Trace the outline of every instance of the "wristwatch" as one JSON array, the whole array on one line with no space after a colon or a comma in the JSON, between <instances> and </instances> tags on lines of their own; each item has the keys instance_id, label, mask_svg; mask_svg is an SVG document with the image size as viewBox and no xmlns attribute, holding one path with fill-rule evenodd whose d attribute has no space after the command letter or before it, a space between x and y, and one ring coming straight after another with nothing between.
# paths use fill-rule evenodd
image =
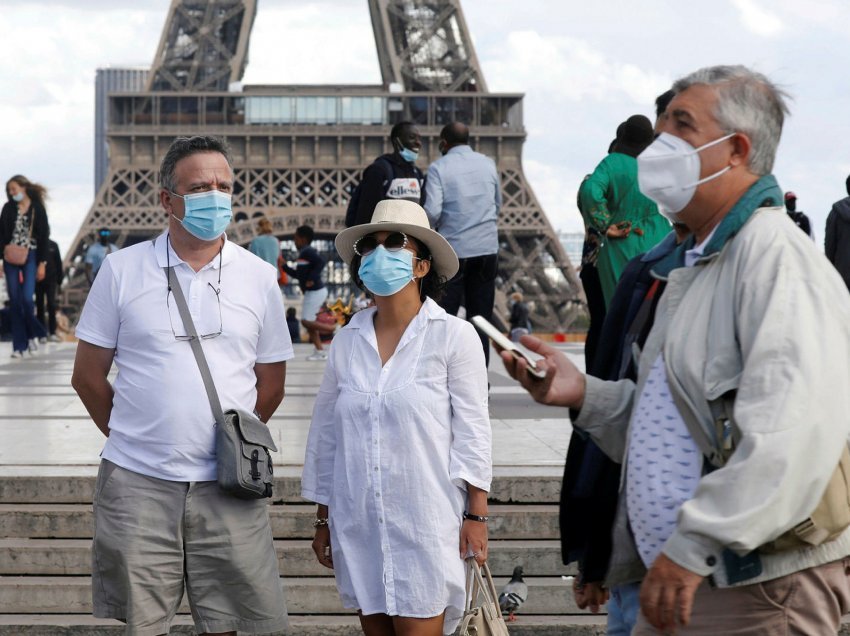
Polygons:
<instances>
[{"instance_id":1,"label":"wristwatch","mask_svg":"<svg viewBox=\"0 0 850 636\"><path fill-rule=\"evenodd\" d=\"M490 517L486 516L483 516L472 514L468 512L464 512L462 517L466 520L470 520L478 522L486 523Z\"/></svg>"},{"instance_id":2,"label":"wristwatch","mask_svg":"<svg viewBox=\"0 0 850 636\"><path fill-rule=\"evenodd\" d=\"M313 521L313 524L312 524L314 528L325 527L329 525L328 519L326 518L318 518Z\"/></svg>"}]
</instances>

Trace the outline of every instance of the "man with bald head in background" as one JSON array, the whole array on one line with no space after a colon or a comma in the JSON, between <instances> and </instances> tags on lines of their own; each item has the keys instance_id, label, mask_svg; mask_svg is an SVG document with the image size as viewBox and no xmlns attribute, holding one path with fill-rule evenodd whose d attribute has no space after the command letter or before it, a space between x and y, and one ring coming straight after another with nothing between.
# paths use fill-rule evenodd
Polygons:
<instances>
[{"instance_id":1,"label":"man with bald head in background","mask_svg":"<svg viewBox=\"0 0 850 636\"><path fill-rule=\"evenodd\" d=\"M444 127L440 134L439 148L443 156L429 166L426 184L425 208L433 228L446 238L459 257L460 265L458 273L448 284L445 295L440 304L449 314L456 315L461 305L465 306L467 318L478 314L491 321L495 295L498 243L497 217L501 206L501 194L499 174L492 159L472 150L469 145L469 128L461 122L452 122ZM489 343L487 337L479 332L486 359L489 364Z\"/></svg>"}]
</instances>

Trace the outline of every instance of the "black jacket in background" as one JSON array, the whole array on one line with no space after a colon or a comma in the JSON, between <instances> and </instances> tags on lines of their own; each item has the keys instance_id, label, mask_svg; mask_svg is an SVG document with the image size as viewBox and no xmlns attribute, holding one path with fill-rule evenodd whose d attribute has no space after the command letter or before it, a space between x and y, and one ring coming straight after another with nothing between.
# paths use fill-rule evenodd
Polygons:
<instances>
[{"instance_id":1,"label":"black jacket in background","mask_svg":"<svg viewBox=\"0 0 850 636\"><path fill-rule=\"evenodd\" d=\"M369 223L377 203L387 198L386 194L392 180L396 178L414 178L419 181L421 194L419 204L424 205L425 195L424 176L421 170L413 164L404 160L396 151L380 157L364 170L361 185L359 203L354 225L359 225ZM388 162L392 168L392 175L390 176L386 166Z\"/></svg>"},{"instance_id":2,"label":"black jacket in background","mask_svg":"<svg viewBox=\"0 0 850 636\"><path fill-rule=\"evenodd\" d=\"M834 204L826 222L825 239L825 254L841 275L846 285L850 290L850 195Z\"/></svg>"},{"instance_id":3,"label":"black jacket in background","mask_svg":"<svg viewBox=\"0 0 850 636\"><path fill-rule=\"evenodd\" d=\"M621 465L611 460L585 435L574 430L569 445L562 484L559 514L561 536L562 560L565 565L577 560L583 582L604 582L612 550L612 532L618 501ZM624 268L606 314L595 355L587 369L588 373L603 380L635 379L636 371L631 364L624 372L624 356L629 356L631 347L626 344L627 338L635 336L638 345L642 347L652 325L654 309L643 323L636 318L655 280L651 275L651 268L674 248L675 244L661 242L656 248L634 258ZM657 300L663 286L652 296Z\"/></svg>"},{"instance_id":4,"label":"black jacket in background","mask_svg":"<svg viewBox=\"0 0 850 636\"><path fill-rule=\"evenodd\" d=\"M48 261L48 241L50 231L46 211L44 207L32 201L32 214L34 215L32 235L36 242L36 256L37 262ZM18 215L17 203L13 201L7 201L0 212L0 259L6 245L11 242Z\"/></svg>"},{"instance_id":5,"label":"black jacket in background","mask_svg":"<svg viewBox=\"0 0 850 636\"><path fill-rule=\"evenodd\" d=\"M59 245L54 240L48 240L48 249L46 261L46 270L45 281L49 282L53 282L58 286L60 286L64 274Z\"/></svg>"}]
</instances>

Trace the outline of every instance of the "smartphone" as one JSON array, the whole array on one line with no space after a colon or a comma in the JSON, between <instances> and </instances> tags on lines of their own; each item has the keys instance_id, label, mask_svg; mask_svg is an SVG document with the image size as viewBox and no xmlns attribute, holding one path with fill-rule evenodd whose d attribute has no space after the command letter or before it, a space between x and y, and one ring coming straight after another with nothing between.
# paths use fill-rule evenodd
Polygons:
<instances>
[{"instance_id":1,"label":"smartphone","mask_svg":"<svg viewBox=\"0 0 850 636\"><path fill-rule=\"evenodd\" d=\"M495 345L504 350L508 351L516 358L522 358L526 360L528 365L528 372L533 376L540 379L545 378L545 372L537 368L536 362L529 357L525 352L503 334L493 325L482 316L478 315L471 318L471 321L477 328L491 339Z\"/></svg>"}]
</instances>

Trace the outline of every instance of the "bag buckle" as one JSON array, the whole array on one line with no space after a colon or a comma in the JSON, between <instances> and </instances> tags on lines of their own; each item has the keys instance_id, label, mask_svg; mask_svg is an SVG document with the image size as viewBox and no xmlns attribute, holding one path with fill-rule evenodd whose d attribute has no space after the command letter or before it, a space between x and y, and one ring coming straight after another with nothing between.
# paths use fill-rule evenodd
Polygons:
<instances>
[{"instance_id":1,"label":"bag buckle","mask_svg":"<svg viewBox=\"0 0 850 636\"><path fill-rule=\"evenodd\" d=\"M252 479L256 480L260 478L261 474L258 469L259 461L259 451L255 449L251 455L251 467L249 473Z\"/></svg>"}]
</instances>

